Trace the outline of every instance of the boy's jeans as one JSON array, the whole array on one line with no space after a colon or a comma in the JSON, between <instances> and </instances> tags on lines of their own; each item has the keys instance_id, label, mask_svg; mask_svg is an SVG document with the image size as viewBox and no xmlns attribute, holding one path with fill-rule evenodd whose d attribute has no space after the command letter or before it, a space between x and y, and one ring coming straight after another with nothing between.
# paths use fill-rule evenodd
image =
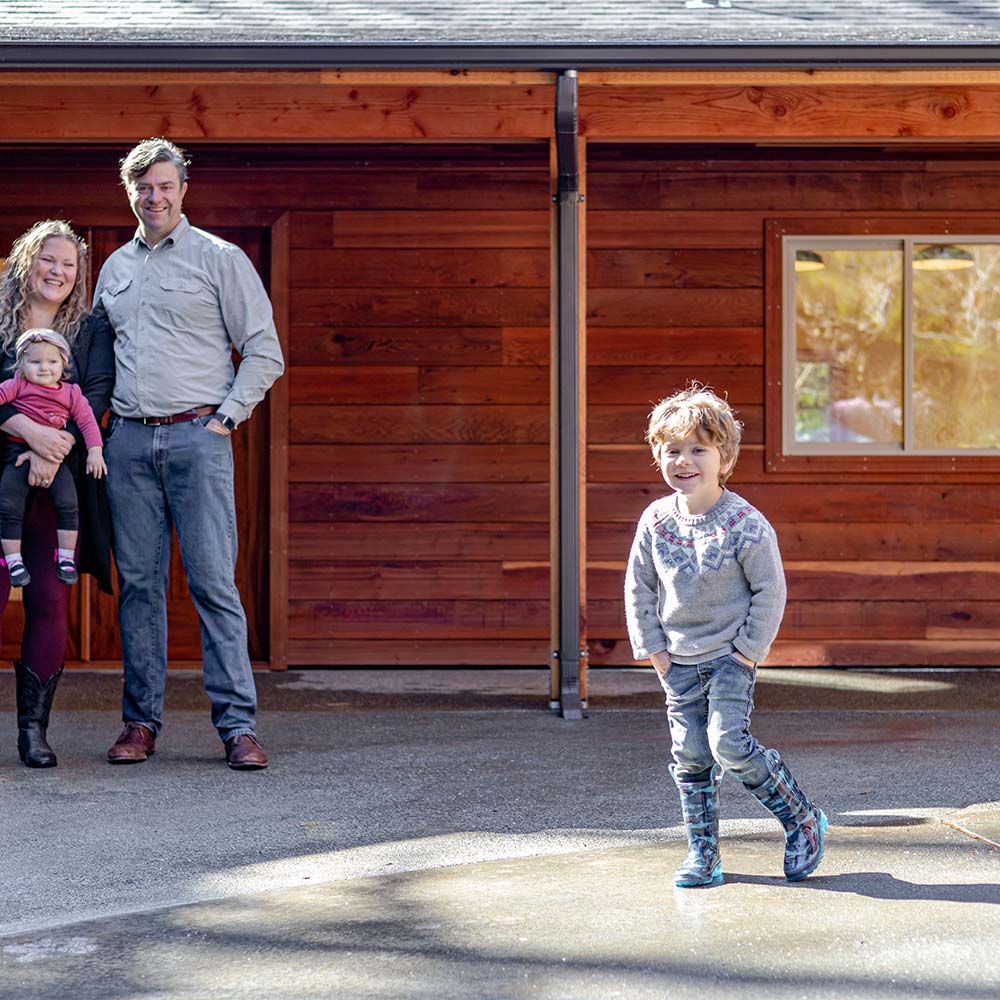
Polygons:
<instances>
[{"instance_id":1,"label":"boy's jeans","mask_svg":"<svg viewBox=\"0 0 1000 1000\"><path fill-rule=\"evenodd\" d=\"M223 740L255 730L256 692L248 655L246 620L234 578L237 549L231 440L205 428L208 418L155 427L113 416L106 452L115 555L120 583L119 616L124 665L123 720L142 723L158 733L161 727L167 659L167 588L172 524L176 530L189 588L199 616L205 689L212 704L212 720Z\"/></svg>"},{"instance_id":2,"label":"boy's jeans","mask_svg":"<svg viewBox=\"0 0 1000 1000\"><path fill-rule=\"evenodd\" d=\"M765 749L749 731L756 671L729 654L698 665L672 664L661 683L666 693L667 713L678 780L688 780L703 773L716 762L750 788L757 787L769 778L770 768L764 756Z\"/></svg>"}]
</instances>

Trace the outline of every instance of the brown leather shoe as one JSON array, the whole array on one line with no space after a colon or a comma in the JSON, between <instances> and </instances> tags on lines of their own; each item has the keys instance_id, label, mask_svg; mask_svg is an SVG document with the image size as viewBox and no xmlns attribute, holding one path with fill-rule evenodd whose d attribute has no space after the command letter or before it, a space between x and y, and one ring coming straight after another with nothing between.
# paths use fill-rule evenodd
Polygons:
<instances>
[{"instance_id":1,"label":"brown leather shoe","mask_svg":"<svg viewBox=\"0 0 1000 1000\"><path fill-rule=\"evenodd\" d=\"M129 722L125 726L115 743L109 750L107 756L109 762L113 764L124 764L142 762L154 753L155 735L151 730L141 724Z\"/></svg>"},{"instance_id":2,"label":"brown leather shoe","mask_svg":"<svg viewBox=\"0 0 1000 1000\"><path fill-rule=\"evenodd\" d=\"M226 759L230 768L243 770L262 769L268 767L268 756L254 734L239 734L225 741Z\"/></svg>"}]
</instances>

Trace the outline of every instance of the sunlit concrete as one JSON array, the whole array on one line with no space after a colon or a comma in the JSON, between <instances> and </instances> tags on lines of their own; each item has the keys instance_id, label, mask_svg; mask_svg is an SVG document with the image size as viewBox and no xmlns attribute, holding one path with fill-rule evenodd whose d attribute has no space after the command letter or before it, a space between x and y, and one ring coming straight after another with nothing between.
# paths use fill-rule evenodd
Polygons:
<instances>
[{"instance_id":1,"label":"sunlit concrete","mask_svg":"<svg viewBox=\"0 0 1000 1000\"><path fill-rule=\"evenodd\" d=\"M831 997L870 1000L927 997L985 1000L1000 988L993 947L1000 931L1000 854L938 823L889 828L832 827L829 858L817 875L795 886L780 877L780 838L772 834L745 835L725 845L727 880L721 889L686 892L669 888L680 845L647 845L469 864L243 895L231 899L149 911L124 920L91 921L41 935L0 940L5 985L0 996L107 998L312 997L627 998Z\"/></svg>"},{"instance_id":2,"label":"sunlit concrete","mask_svg":"<svg viewBox=\"0 0 1000 1000\"><path fill-rule=\"evenodd\" d=\"M763 685L776 684L811 688L880 693L928 693L953 690L955 683L938 677L917 677L910 674L898 674L894 672L872 673L860 671L795 669L791 668L760 668L758 684Z\"/></svg>"}]
</instances>

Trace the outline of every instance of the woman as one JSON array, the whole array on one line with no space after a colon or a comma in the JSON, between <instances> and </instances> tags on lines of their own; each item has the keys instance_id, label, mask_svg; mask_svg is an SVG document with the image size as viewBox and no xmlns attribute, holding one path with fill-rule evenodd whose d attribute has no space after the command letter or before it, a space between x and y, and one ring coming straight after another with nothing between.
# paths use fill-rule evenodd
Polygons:
<instances>
[{"instance_id":1,"label":"woman","mask_svg":"<svg viewBox=\"0 0 1000 1000\"><path fill-rule=\"evenodd\" d=\"M43 220L15 240L0 279L0 379L9 378L14 362L14 344L20 332L33 327L51 328L63 334L72 346L72 380L79 383L98 420L107 410L114 381L113 333L108 323L87 314L86 245L64 221ZM20 660L15 660L19 756L27 767L56 767L57 759L46 740L51 704L61 673L67 633L69 587L58 582L53 554L56 546L55 513L46 489L30 489L24 521L23 558L32 582L22 590L25 620ZM82 436L72 423L66 430L42 426L9 405L0 406L0 430L28 442L31 487L46 487L64 460L76 477L80 503L80 569L93 574L103 590L111 593L108 507L103 483L82 475ZM10 593L9 574L0 569L0 614L5 609Z\"/></svg>"}]
</instances>

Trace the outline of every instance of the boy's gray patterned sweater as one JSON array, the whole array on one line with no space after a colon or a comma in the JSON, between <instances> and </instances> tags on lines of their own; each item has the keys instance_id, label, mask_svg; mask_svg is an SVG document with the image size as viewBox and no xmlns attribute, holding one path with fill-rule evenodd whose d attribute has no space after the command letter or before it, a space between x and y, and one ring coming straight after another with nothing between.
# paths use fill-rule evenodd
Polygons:
<instances>
[{"instance_id":1,"label":"boy's gray patterned sweater","mask_svg":"<svg viewBox=\"0 0 1000 1000\"><path fill-rule=\"evenodd\" d=\"M785 603L786 585L775 533L765 516L740 496L726 489L717 504L705 515L689 516L679 513L675 494L653 502L641 516L632 547L625 583L625 602L630 642L636 660L666 650L674 663L687 664L706 662L736 650L756 663L765 658L780 626Z\"/></svg>"}]
</instances>

